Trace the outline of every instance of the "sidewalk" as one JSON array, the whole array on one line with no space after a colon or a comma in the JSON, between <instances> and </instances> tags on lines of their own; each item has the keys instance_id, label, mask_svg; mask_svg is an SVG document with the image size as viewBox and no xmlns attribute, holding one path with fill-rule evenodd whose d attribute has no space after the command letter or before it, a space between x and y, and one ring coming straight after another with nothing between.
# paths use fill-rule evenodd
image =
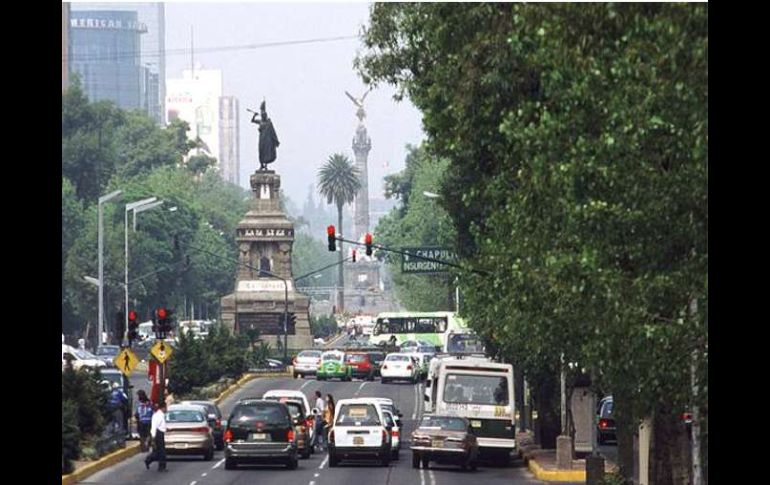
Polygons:
<instances>
[{"instance_id":1,"label":"sidewalk","mask_svg":"<svg viewBox=\"0 0 770 485\"><path fill-rule=\"evenodd\" d=\"M537 479L546 481L561 482L586 482L586 465L584 459L573 459L571 469L556 469L556 450L544 450L534 442L534 438L531 432L530 431L517 433L516 439L520 454L530 470ZM605 459L605 473L609 473L616 470L616 465Z\"/></svg>"}]
</instances>

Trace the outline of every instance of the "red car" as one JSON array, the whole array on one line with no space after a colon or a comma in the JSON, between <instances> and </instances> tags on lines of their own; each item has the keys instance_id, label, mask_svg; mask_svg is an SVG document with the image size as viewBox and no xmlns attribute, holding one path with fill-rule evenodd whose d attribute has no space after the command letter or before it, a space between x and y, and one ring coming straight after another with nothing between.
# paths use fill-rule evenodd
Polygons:
<instances>
[{"instance_id":1,"label":"red car","mask_svg":"<svg viewBox=\"0 0 770 485\"><path fill-rule=\"evenodd\" d=\"M352 352L346 354L346 363L350 366L352 377L357 377L372 381L374 380L375 372L375 367L371 361L369 354L361 352L361 353Z\"/></svg>"}]
</instances>

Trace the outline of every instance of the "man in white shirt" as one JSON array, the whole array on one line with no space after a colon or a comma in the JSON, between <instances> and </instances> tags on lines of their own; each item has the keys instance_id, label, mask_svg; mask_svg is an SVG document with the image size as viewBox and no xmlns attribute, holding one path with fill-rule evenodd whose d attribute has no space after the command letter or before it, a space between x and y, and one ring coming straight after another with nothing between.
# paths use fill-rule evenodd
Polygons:
<instances>
[{"instance_id":1,"label":"man in white shirt","mask_svg":"<svg viewBox=\"0 0 770 485\"><path fill-rule=\"evenodd\" d=\"M166 426L165 414L166 408L166 402L161 402L155 412L152 416L150 433L154 444L152 453L149 454L144 461L148 470L152 461L159 461L158 471L167 471L166 466L165 438Z\"/></svg>"},{"instance_id":2,"label":"man in white shirt","mask_svg":"<svg viewBox=\"0 0 770 485\"><path fill-rule=\"evenodd\" d=\"M314 435L315 439L315 444L318 448L322 450L324 445L323 426L322 416L326 405L322 397L320 390L316 390L315 393L316 396L315 407L318 411L318 413L315 417L315 426L316 430Z\"/></svg>"}]
</instances>

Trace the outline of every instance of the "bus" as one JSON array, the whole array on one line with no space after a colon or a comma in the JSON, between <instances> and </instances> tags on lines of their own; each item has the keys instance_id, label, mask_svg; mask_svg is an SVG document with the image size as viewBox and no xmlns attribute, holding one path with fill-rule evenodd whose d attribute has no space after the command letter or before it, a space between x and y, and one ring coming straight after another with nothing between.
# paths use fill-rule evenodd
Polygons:
<instances>
[{"instance_id":1,"label":"bus","mask_svg":"<svg viewBox=\"0 0 770 485\"><path fill-rule=\"evenodd\" d=\"M453 415L465 417L469 420L477 438L480 451L487 454L499 454L506 457L516 448L515 433L515 409L513 369L511 364L496 363L485 357L479 356L448 356L435 359L432 363L428 381L426 381L425 409L436 415Z\"/></svg>"},{"instance_id":2,"label":"bus","mask_svg":"<svg viewBox=\"0 0 770 485\"><path fill-rule=\"evenodd\" d=\"M387 312L378 314L368 342L372 345L385 345L391 342L395 337L395 344L399 345L407 341L423 341L435 347L440 351L445 351L447 344L447 336L450 335L471 333L464 321L453 312Z\"/></svg>"}]
</instances>

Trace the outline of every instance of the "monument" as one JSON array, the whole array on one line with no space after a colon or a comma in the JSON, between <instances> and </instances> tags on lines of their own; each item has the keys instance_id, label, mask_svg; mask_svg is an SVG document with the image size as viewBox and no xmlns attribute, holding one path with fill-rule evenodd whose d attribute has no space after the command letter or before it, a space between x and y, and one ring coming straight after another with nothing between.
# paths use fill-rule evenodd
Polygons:
<instances>
[{"instance_id":1,"label":"monument","mask_svg":"<svg viewBox=\"0 0 770 485\"><path fill-rule=\"evenodd\" d=\"M271 120L267 116L264 100L261 105L261 120L254 111L252 121L259 126L259 143L258 148L260 167L250 177L250 183L254 196L250 203L250 208L238 225L236 231L236 241L238 248L238 263L234 293L221 298L221 318L223 324L235 332L242 332L248 329L259 329L261 339L273 348L303 349L312 347L312 337L309 324L309 301L307 297L297 292L293 281L291 255L294 238L294 227L282 210L280 200L280 177L274 170L268 170L267 165L276 161L279 142ZM284 320L285 310L289 318Z\"/></svg>"}]
</instances>

